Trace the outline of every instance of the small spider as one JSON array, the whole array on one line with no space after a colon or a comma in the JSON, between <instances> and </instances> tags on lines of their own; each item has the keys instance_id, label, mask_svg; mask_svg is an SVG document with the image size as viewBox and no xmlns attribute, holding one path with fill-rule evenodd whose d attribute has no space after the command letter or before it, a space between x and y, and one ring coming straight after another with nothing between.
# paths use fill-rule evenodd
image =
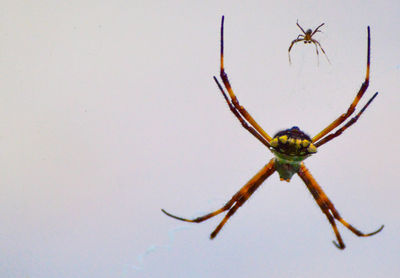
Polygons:
<instances>
[{"instance_id":1,"label":"small spider","mask_svg":"<svg viewBox=\"0 0 400 278\"><path fill-rule=\"evenodd\" d=\"M223 212L228 211L223 219L220 223L210 235L211 239L215 238L218 233L231 216L245 203L261 184L277 170L281 180L289 182L293 175L296 174L302 179L322 211L325 215L330 223L336 236L338 243L332 242L340 249L344 249L345 245L338 230L335 221L338 221L356 235L362 237L366 237L371 236L379 232L384 228L383 224L378 230L367 234L363 233L347 222L342 218L332 203L306 167L303 160L317 152L317 148L339 136L348 128L355 123L377 95L377 91L356 115L345 123L334 132L330 132L338 127L344 122L353 114L358 103L366 91L369 85L370 53L370 29L368 25L368 41L366 77L353 101L347 111L341 115L324 129L312 138L295 126L291 128L278 132L273 138L268 135L239 102L233 91L224 68L223 41L224 17L222 17L221 30L220 71L220 76L225 87L229 95L229 98L223 88L214 75L214 79L219 89L226 101L231 111L240 122L245 129L247 130L271 151L275 156L230 199L224 206L212 212L194 219L187 219L175 216L162 209L162 212L171 217L182 221L199 223L209 219Z\"/></svg>"},{"instance_id":2,"label":"small spider","mask_svg":"<svg viewBox=\"0 0 400 278\"><path fill-rule=\"evenodd\" d=\"M290 53L291 49L295 43L302 41L304 41L305 44L310 43L314 43L314 44L316 48L317 57L319 57L318 46L319 46L329 63L330 63L329 59L326 54L320 43L316 40L312 38L315 33L320 32L322 32L318 29L323 26L326 23L323 23L317 27L313 32L311 28L306 31L299 25L298 20L296 23L303 33L304 34L299 34L297 38L291 42L291 44L288 50L289 62L291 65L291 60Z\"/></svg>"}]
</instances>

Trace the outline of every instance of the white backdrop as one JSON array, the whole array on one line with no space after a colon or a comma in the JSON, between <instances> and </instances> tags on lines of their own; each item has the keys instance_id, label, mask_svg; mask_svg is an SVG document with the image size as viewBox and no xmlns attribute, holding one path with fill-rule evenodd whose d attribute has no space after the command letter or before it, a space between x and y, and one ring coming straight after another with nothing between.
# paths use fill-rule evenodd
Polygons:
<instances>
[{"instance_id":1,"label":"white backdrop","mask_svg":"<svg viewBox=\"0 0 400 278\"><path fill-rule=\"evenodd\" d=\"M399 152L400 16L400 1L155 1L3 1L0 24L0 277L365 277L400 277L399 210ZM371 82L361 106L378 90L379 94L360 120L340 137L321 147L316 155L306 160L306 164L344 218L364 232L370 232L385 223L384 231L370 238L358 238L343 227L339 227L347 247L343 252L330 243L335 238L330 225L299 178L295 176L290 183L281 182L275 173L230 220L214 241L208 236L222 218L218 217L201 224L182 223L160 213L162 208L183 217L195 217L220 207L271 158L271 153L243 129L231 113L211 77L219 72L220 20L225 15L225 51L226 69L238 98L270 135L296 125L312 136L345 111L357 92L365 76L367 25L371 25ZM287 51L289 44L301 32L295 24L297 19L304 28L314 28L324 21L323 31L315 36L322 44L332 64L321 54L318 62L313 45L296 44L291 53L293 65L289 65Z\"/></svg>"}]
</instances>

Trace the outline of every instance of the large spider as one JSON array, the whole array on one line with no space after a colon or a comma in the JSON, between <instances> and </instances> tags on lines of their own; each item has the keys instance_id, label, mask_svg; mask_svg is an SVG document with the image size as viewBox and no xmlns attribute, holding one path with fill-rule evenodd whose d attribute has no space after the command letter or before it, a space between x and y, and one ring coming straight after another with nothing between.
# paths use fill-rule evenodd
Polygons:
<instances>
[{"instance_id":1,"label":"large spider","mask_svg":"<svg viewBox=\"0 0 400 278\"><path fill-rule=\"evenodd\" d=\"M182 221L199 223L209 219L223 212L228 211L224 218L211 234L209 238L214 239L218 233L231 216L235 213L267 178L277 170L281 180L289 182L293 175L297 174L304 182L322 211L328 219L336 236L338 243L332 242L340 249L344 249L345 245L336 225L336 220L340 222L357 236L366 237L373 235L379 232L383 229L383 225L377 230L371 233L366 234L360 231L344 220L340 215L332 203L306 167L303 161L308 157L317 152L317 148L340 135L349 127L355 123L377 95L377 91L356 115L334 132L330 132L340 125L353 114L358 103L368 88L369 80L370 58L370 29L368 26L368 43L366 77L353 101L347 111L341 115L324 129L312 138L295 126L291 128L278 132L273 138L268 135L239 102L234 93L224 69L223 40L224 18L222 16L221 31L220 70L220 76L225 87L229 94L229 98L223 88L214 75L214 79L230 109L246 130L247 130L271 151L275 156L253 177L222 207L212 212L194 219L187 219L175 216L162 209L165 214L171 217Z\"/></svg>"},{"instance_id":2,"label":"large spider","mask_svg":"<svg viewBox=\"0 0 400 278\"><path fill-rule=\"evenodd\" d=\"M320 24L313 32L312 29L308 29L306 32L299 24L297 20L296 24L300 29L303 33L304 34L299 34L297 38L291 42L291 44L288 50L289 62L290 64L291 62L290 51L294 44L298 42L304 41L305 44L309 43L313 43L315 45L317 57L319 57L318 47L321 49L327 60L330 63L329 59L321 45L318 41L312 38L314 34L318 33L316 32L322 32L318 29L323 26L325 23Z\"/></svg>"}]
</instances>

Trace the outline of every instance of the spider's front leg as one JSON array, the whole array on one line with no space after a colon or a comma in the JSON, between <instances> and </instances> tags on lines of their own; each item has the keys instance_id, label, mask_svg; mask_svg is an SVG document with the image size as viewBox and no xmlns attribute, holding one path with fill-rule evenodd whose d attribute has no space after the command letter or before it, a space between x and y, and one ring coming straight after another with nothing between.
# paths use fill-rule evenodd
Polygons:
<instances>
[{"instance_id":1,"label":"spider's front leg","mask_svg":"<svg viewBox=\"0 0 400 278\"><path fill-rule=\"evenodd\" d=\"M333 242L338 249L344 249L345 245L342 239L335 222L335 219L341 223L352 232L356 235L362 237L368 237L373 235L379 232L383 229L384 225L383 225L377 230L371 233L366 234L360 231L350 224L345 221L340 215L332 203L319 185L309 171L305 166L302 162L298 174L304 182L316 201L322 211L326 216L332 227L339 243Z\"/></svg>"},{"instance_id":2,"label":"spider's front leg","mask_svg":"<svg viewBox=\"0 0 400 278\"><path fill-rule=\"evenodd\" d=\"M305 36L306 34L306 33L303 28L302 28L298 22L298 21L297 19L296 24L299 28L304 34Z\"/></svg>"},{"instance_id":3,"label":"spider's front leg","mask_svg":"<svg viewBox=\"0 0 400 278\"><path fill-rule=\"evenodd\" d=\"M320 32L322 32L318 29L321 27L326 23L323 23L321 24L311 33L311 38L315 33Z\"/></svg>"},{"instance_id":4,"label":"spider's front leg","mask_svg":"<svg viewBox=\"0 0 400 278\"><path fill-rule=\"evenodd\" d=\"M217 210L202 216L198 217L194 219L188 219L179 217L171 214L162 209L165 214L175 219L187 222L198 223L205 221L225 211L229 211L228 212L223 219L211 234L210 237L211 239L215 238L218 233L229 219L237 210L241 206L245 203L256 190L269 176L275 172L274 161L276 160L271 159L269 163L266 165L251 179L221 208Z\"/></svg>"}]
</instances>

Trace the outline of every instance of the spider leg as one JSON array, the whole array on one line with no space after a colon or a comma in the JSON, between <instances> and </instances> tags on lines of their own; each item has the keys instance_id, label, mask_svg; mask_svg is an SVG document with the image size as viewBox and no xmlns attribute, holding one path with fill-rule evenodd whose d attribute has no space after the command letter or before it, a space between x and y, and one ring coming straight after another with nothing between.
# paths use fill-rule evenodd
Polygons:
<instances>
[{"instance_id":1,"label":"spider leg","mask_svg":"<svg viewBox=\"0 0 400 278\"><path fill-rule=\"evenodd\" d=\"M337 239L338 243L334 242L335 246L340 249L344 249L345 245L343 241L335 223L335 219L342 223L342 224L356 235L358 236L365 237L371 236L379 232L383 229L383 225L377 230L371 233L365 234L360 231L345 221L340 215L332 203L319 185L309 171L305 166L302 162L298 174L304 182L316 201L322 211L328 219L333 229Z\"/></svg>"},{"instance_id":2,"label":"spider leg","mask_svg":"<svg viewBox=\"0 0 400 278\"><path fill-rule=\"evenodd\" d=\"M318 45L325 56L328 62L331 64L331 63L327 55L321 45L317 40L311 39L311 40L316 46L317 48L317 44ZM318 54L318 49L317 52Z\"/></svg>"},{"instance_id":3,"label":"spider leg","mask_svg":"<svg viewBox=\"0 0 400 278\"><path fill-rule=\"evenodd\" d=\"M294 44L298 42L306 40L303 38L298 38L292 41L290 46L289 47L288 52L290 52ZM300 34L299 36L301 36Z\"/></svg>"},{"instance_id":4,"label":"spider leg","mask_svg":"<svg viewBox=\"0 0 400 278\"><path fill-rule=\"evenodd\" d=\"M318 147L328 142L336 137L340 135L349 127L355 123L370 104L378 94L378 92L376 92L369 100L355 117L351 118L347 123L335 132L328 135L314 144L317 148Z\"/></svg>"},{"instance_id":5,"label":"spider leg","mask_svg":"<svg viewBox=\"0 0 400 278\"><path fill-rule=\"evenodd\" d=\"M360 88L352 103L351 104L348 109L347 112L341 115L324 129L312 138L313 143L324 137L324 136L337 127L342 123L350 116L352 115L359 101L367 90L369 83L370 61L370 28L368 25L367 32L368 30L367 49L367 59L366 74L365 79Z\"/></svg>"},{"instance_id":6,"label":"spider leg","mask_svg":"<svg viewBox=\"0 0 400 278\"><path fill-rule=\"evenodd\" d=\"M316 48L316 51L318 64L319 66L319 55L318 46L312 38L311 41L312 42L313 42Z\"/></svg>"},{"instance_id":7,"label":"spider leg","mask_svg":"<svg viewBox=\"0 0 400 278\"><path fill-rule=\"evenodd\" d=\"M321 204L320 207L324 214L325 214L333 229L338 242L334 241L334 240L332 241L335 246L340 249L345 249L345 245L343 240L340 234L338 229L334 218L330 213L329 208L326 207L322 208Z\"/></svg>"},{"instance_id":8,"label":"spider leg","mask_svg":"<svg viewBox=\"0 0 400 278\"><path fill-rule=\"evenodd\" d=\"M322 31L317 30L325 24L326 23L324 23L320 24L313 32L312 31L311 38L315 33L320 32Z\"/></svg>"},{"instance_id":9,"label":"spider leg","mask_svg":"<svg viewBox=\"0 0 400 278\"><path fill-rule=\"evenodd\" d=\"M261 127L252 117L246 110L243 106L240 105L238 100L234 93L224 68L224 47L223 38L224 20L224 16L222 17L221 28L221 38L220 61L220 76L229 95L230 96L231 102L237 110L247 121L250 125L254 127L255 130L269 142L272 140L271 136L266 133Z\"/></svg>"},{"instance_id":10,"label":"spider leg","mask_svg":"<svg viewBox=\"0 0 400 278\"><path fill-rule=\"evenodd\" d=\"M298 20L297 20L296 24L305 35L306 33L303 28L299 25Z\"/></svg>"},{"instance_id":11,"label":"spider leg","mask_svg":"<svg viewBox=\"0 0 400 278\"><path fill-rule=\"evenodd\" d=\"M298 38L292 41L289 47L288 52L289 62L291 65L291 61L290 52L294 44L298 42L306 40L304 39L304 35L302 38L299 38L299 36L303 36L301 35L299 35Z\"/></svg>"},{"instance_id":12,"label":"spider leg","mask_svg":"<svg viewBox=\"0 0 400 278\"><path fill-rule=\"evenodd\" d=\"M225 211L229 210L223 219L213 232L211 233L210 238L213 239L229 219L236 211L239 207L243 205L256 190L271 174L275 172L274 161L276 161L272 158L268 164L267 164L252 178L220 209L194 219L187 219L175 216L167 212L163 209L162 210L165 214L180 221L199 223L209 219Z\"/></svg>"},{"instance_id":13,"label":"spider leg","mask_svg":"<svg viewBox=\"0 0 400 278\"><path fill-rule=\"evenodd\" d=\"M210 235L210 239L214 239L222 228L226 223L229 219L239 208L248 198L247 196L246 200L245 198L242 203L240 203L237 201L233 207L229 209L228 213L227 213L223 219L214 230ZM253 193L249 193L250 195Z\"/></svg>"},{"instance_id":14,"label":"spider leg","mask_svg":"<svg viewBox=\"0 0 400 278\"><path fill-rule=\"evenodd\" d=\"M249 126L245 120L230 101L222 87L215 76L214 75L214 79L217 84L231 111L236 117L240 122L245 129L246 129L262 143L268 148L270 147L270 146L269 142L256 131L253 127Z\"/></svg>"}]
</instances>

